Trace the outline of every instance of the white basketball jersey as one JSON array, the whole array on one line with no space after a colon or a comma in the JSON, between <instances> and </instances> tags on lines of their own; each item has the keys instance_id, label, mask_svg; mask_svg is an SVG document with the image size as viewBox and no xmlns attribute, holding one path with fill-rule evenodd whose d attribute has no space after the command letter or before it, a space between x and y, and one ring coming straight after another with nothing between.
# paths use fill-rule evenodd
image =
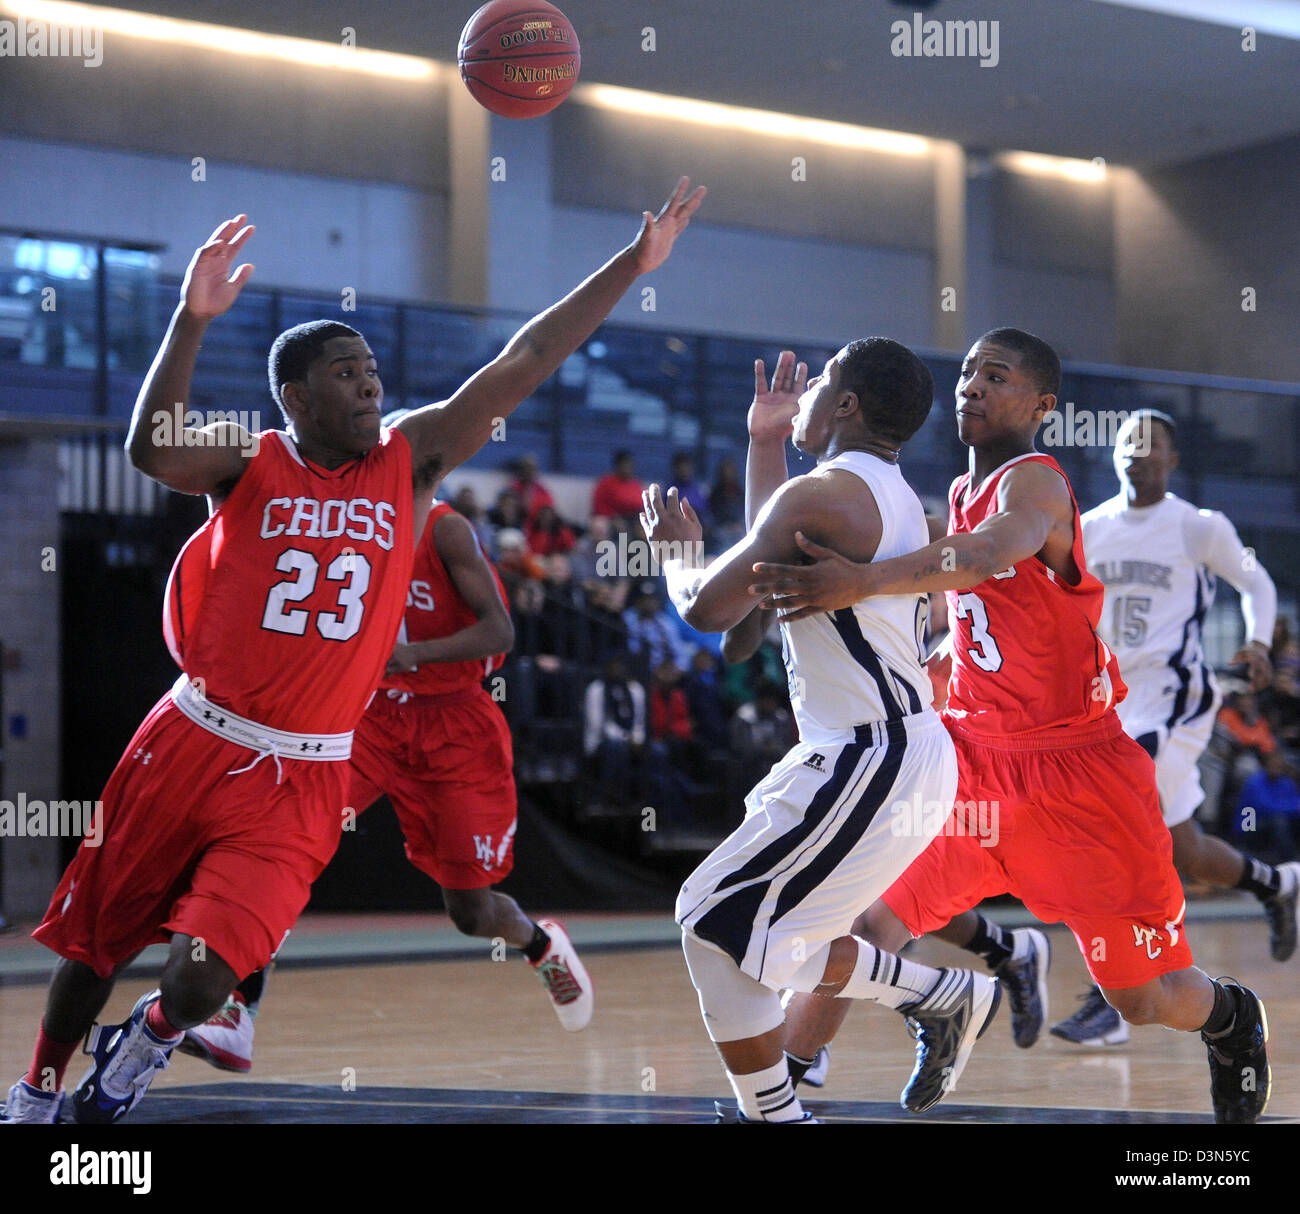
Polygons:
<instances>
[{"instance_id":1,"label":"white basketball jersey","mask_svg":"<svg viewBox=\"0 0 1300 1214\"><path fill-rule=\"evenodd\" d=\"M1161 681L1170 697L1168 724L1189 720L1209 710L1214 700L1214 684L1203 653L1201 635L1203 622L1215 596L1216 578L1191 550L1188 531L1212 512L1199 512L1195 506L1170 494L1153 506L1127 509L1121 494L1081 516L1087 568L1106 586L1100 633L1118 656L1122 676L1136 693L1138 685Z\"/></svg>"},{"instance_id":2,"label":"white basketball jersey","mask_svg":"<svg viewBox=\"0 0 1300 1214\"><path fill-rule=\"evenodd\" d=\"M852 730L857 725L883 720L894 720L931 710L932 686L921 664L929 601L924 593L871 597L849 608L781 625L783 654L787 671L791 701L801 740L808 741ZM840 455L820 465L820 469L841 469L854 473L870 486L884 527L874 560L898 557L927 546L929 538L923 507L897 466L858 450Z\"/></svg>"}]
</instances>

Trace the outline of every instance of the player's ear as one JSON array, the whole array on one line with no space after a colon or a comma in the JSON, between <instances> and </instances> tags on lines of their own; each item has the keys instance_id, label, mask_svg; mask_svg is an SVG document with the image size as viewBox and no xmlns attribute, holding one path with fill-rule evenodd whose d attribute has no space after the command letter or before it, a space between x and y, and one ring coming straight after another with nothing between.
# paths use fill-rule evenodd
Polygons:
<instances>
[{"instance_id":1,"label":"player's ear","mask_svg":"<svg viewBox=\"0 0 1300 1214\"><path fill-rule=\"evenodd\" d=\"M1053 394L1044 394L1039 397L1039 401L1036 410L1041 420L1057 408L1057 397Z\"/></svg>"},{"instance_id":2,"label":"player's ear","mask_svg":"<svg viewBox=\"0 0 1300 1214\"><path fill-rule=\"evenodd\" d=\"M835 412L837 416L850 416L860 409L860 401L855 392L844 392L837 404Z\"/></svg>"}]
</instances>

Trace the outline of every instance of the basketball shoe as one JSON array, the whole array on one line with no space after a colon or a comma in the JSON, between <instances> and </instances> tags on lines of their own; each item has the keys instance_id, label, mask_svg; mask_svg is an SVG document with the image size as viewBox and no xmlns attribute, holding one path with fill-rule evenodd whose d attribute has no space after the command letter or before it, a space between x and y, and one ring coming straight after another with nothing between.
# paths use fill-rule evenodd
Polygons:
<instances>
[{"instance_id":1,"label":"basketball shoe","mask_svg":"<svg viewBox=\"0 0 1300 1214\"><path fill-rule=\"evenodd\" d=\"M1264 1113L1269 1099L1271 1077L1266 1052L1268 1029L1264 1006L1255 993L1229 978L1219 978L1219 982L1229 991L1236 992L1237 1011L1230 1029L1218 1034L1200 1034L1207 1047L1211 1078L1211 1092L1216 1124L1252 1124Z\"/></svg>"},{"instance_id":2,"label":"basketball shoe","mask_svg":"<svg viewBox=\"0 0 1300 1214\"><path fill-rule=\"evenodd\" d=\"M1050 961L1050 943L1044 933L1035 929L1021 929L1012 930L1014 949L1011 957L993 971L1005 989L1008 1000L1012 1035L1016 1047L1028 1048L1034 1045L1040 1034L1048 1011L1047 977Z\"/></svg>"},{"instance_id":3,"label":"basketball shoe","mask_svg":"<svg viewBox=\"0 0 1300 1214\"><path fill-rule=\"evenodd\" d=\"M1283 962L1289 960L1295 950L1297 942L1297 897L1300 892L1300 863L1291 861L1276 866L1283 882L1278 894L1262 903L1270 928L1270 952L1274 961Z\"/></svg>"},{"instance_id":4,"label":"basketball shoe","mask_svg":"<svg viewBox=\"0 0 1300 1214\"><path fill-rule=\"evenodd\" d=\"M558 922L551 920L539 920L538 925L551 939L546 951L538 961L529 963L537 973L551 1001L558 1018L565 1029L574 1032L584 1029L590 1021L594 1010L593 988L588 973L580 960L566 931Z\"/></svg>"},{"instance_id":5,"label":"basketball shoe","mask_svg":"<svg viewBox=\"0 0 1300 1214\"><path fill-rule=\"evenodd\" d=\"M898 1010L905 1015L908 1029L916 1040L916 1065L901 1097L902 1106L915 1114L933 1108L955 1086L967 1063L975 1042L986 1030L996 1014L1002 996L999 980L966 970L944 968L940 972L940 979L931 993L916 1003L903 1005Z\"/></svg>"},{"instance_id":6,"label":"basketball shoe","mask_svg":"<svg viewBox=\"0 0 1300 1214\"><path fill-rule=\"evenodd\" d=\"M784 1122L770 1122L763 1119L752 1119L745 1116L738 1107L727 1105L719 1101L715 1105L715 1124L821 1124L809 1111L805 1110L800 1118Z\"/></svg>"},{"instance_id":7,"label":"basketball shoe","mask_svg":"<svg viewBox=\"0 0 1300 1214\"><path fill-rule=\"evenodd\" d=\"M160 991L156 990L144 995L137 1001L127 1021L119 1025L93 1027L87 1037L87 1050L95 1061L73 1093L71 1108L74 1119L81 1124L109 1123L121 1119L142 1099L157 1073L168 1065L173 1050L181 1038L170 1041L160 1039L144 1024L148 1007L160 998Z\"/></svg>"},{"instance_id":8,"label":"basketball shoe","mask_svg":"<svg viewBox=\"0 0 1300 1214\"><path fill-rule=\"evenodd\" d=\"M1096 1047L1126 1043L1129 1039L1129 1027L1118 1012L1106 1002L1099 988L1094 985L1082 999L1081 1007L1069 1018L1051 1027L1050 1034L1075 1044Z\"/></svg>"},{"instance_id":9,"label":"basketball shoe","mask_svg":"<svg viewBox=\"0 0 1300 1214\"><path fill-rule=\"evenodd\" d=\"M52 1124L57 1122L66 1093L62 1089L54 1093L47 1093L31 1086L23 1079L11 1086L3 1112L0 1116L0 1123Z\"/></svg>"},{"instance_id":10,"label":"basketball shoe","mask_svg":"<svg viewBox=\"0 0 1300 1214\"><path fill-rule=\"evenodd\" d=\"M204 1023L187 1030L178 1048L183 1053L202 1058L218 1069L242 1073L251 1072L254 1032L254 1018L240 992L236 990L219 1011Z\"/></svg>"}]
</instances>

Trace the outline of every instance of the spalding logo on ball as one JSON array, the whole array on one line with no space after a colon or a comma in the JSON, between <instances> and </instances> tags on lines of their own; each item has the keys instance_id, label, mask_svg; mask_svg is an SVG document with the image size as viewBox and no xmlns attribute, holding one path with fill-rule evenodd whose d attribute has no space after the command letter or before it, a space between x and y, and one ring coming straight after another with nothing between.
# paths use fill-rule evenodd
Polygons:
<instances>
[{"instance_id":1,"label":"spalding logo on ball","mask_svg":"<svg viewBox=\"0 0 1300 1214\"><path fill-rule=\"evenodd\" d=\"M475 11L462 31L458 51L461 76L472 97L491 112L509 118L532 118L549 112L563 101L577 81L581 62L579 42L571 23L559 9L543 0L494 0Z\"/></svg>"}]
</instances>

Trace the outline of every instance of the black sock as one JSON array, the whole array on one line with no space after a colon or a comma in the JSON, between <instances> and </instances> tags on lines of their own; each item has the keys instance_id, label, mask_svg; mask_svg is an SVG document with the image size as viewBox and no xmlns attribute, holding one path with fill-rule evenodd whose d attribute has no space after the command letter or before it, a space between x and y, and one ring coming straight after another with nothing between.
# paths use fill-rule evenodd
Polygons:
<instances>
[{"instance_id":1,"label":"black sock","mask_svg":"<svg viewBox=\"0 0 1300 1214\"><path fill-rule=\"evenodd\" d=\"M1235 887L1247 890L1263 901L1273 898L1280 892L1281 877L1278 869L1255 858L1247 856L1242 876Z\"/></svg>"},{"instance_id":2,"label":"black sock","mask_svg":"<svg viewBox=\"0 0 1300 1214\"><path fill-rule=\"evenodd\" d=\"M255 1014L263 994L266 980L266 970L257 970L250 974L235 988L243 997L246 1005L251 1013Z\"/></svg>"},{"instance_id":3,"label":"black sock","mask_svg":"<svg viewBox=\"0 0 1300 1214\"><path fill-rule=\"evenodd\" d=\"M541 960L550 944L550 938L544 930L534 922L534 932L530 941L522 950L526 958L534 964Z\"/></svg>"},{"instance_id":4,"label":"black sock","mask_svg":"<svg viewBox=\"0 0 1300 1214\"><path fill-rule=\"evenodd\" d=\"M983 916L977 914L978 925L974 935L965 949L983 958L991 969L995 969L1011 958L1014 948L1011 933L1001 928Z\"/></svg>"},{"instance_id":5,"label":"black sock","mask_svg":"<svg viewBox=\"0 0 1300 1214\"><path fill-rule=\"evenodd\" d=\"M792 1083L796 1087L802 1080L806 1073L816 1061L816 1054L811 1058L801 1058L786 1051L785 1056Z\"/></svg>"},{"instance_id":6,"label":"black sock","mask_svg":"<svg viewBox=\"0 0 1300 1214\"><path fill-rule=\"evenodd\" d=\"M1214 992L1214 1004L1210 1014L1200 1031L1208 1036L1215 1037L1225 1035L1235 1027L1236 1015L1239 1008L1239 999L1235 988L1227 987L1216 981L1212 981Z\"/></svg>"}]
</instances>

